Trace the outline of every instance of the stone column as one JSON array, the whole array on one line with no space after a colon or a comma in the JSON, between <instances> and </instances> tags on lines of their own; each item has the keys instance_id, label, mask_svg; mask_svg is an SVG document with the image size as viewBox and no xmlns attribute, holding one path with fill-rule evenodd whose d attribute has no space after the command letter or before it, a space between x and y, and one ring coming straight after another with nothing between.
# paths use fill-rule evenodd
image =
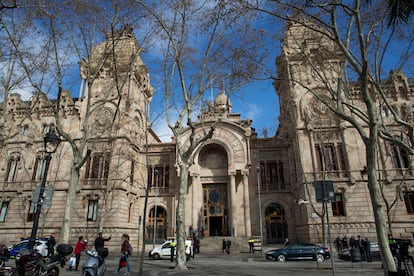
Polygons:
<instances>
[{"instance_id":1,"label":"stone column","mask_svg":"<svg viewBox=\"0 0 414 276\"><path fill-rule=\"evenodd\" d=\"M197 223L198 221L198 214L200 207L200 188L201 190L200 184L200 180L199 175L195 173L191 175L192 180L191 183L191 215L190 213L191 220L190 225L193 225L194 229L198 227Z\"/></svg>"},{"instance_id":2,"label":"stone column","mask_svg":"<svg viewBox=\"0 0 414 276\"><path fill-rule=\"evenodd\" d=\"M231 171L229 172L230 188L230 206L229 210L230 216L230 231L232 236L237 236L235 221L236 206L235 202L236 192L235 183L235 179L236 171Z\"/></svg>"},{"instance_id":3,"label":"stone column","mask_svg":"<svg viewBox=\"0 0 414 276\"><path fill-rule=\"evenodd\" d=\"M249 172L247 171L242 171L243 183L243 194L244 212L244 216L245 232L245 236L251 236L251 228L250 209L249 190L248 180Z\"/></svg>"}]
</instances>

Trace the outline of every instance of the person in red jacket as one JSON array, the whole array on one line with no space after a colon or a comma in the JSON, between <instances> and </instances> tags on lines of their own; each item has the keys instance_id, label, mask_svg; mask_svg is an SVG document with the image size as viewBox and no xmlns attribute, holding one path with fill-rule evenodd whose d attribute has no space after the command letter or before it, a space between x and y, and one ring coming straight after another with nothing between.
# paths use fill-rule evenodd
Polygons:
<instances>
[{"instance_id":1,"label":"person in red jacket","mask_svg":"<svg viewBox=\"0 0 414 276\"><path fill-rule=\"evenodd\" d=\"M79 236L76 244L74 249L74 253L76 258L76 264L75 268L77 272L78 271L79 261L80 263L81 252L85 250L87 247L87 240L83 241L83 236Z\"/></svg>"}]
</instances>

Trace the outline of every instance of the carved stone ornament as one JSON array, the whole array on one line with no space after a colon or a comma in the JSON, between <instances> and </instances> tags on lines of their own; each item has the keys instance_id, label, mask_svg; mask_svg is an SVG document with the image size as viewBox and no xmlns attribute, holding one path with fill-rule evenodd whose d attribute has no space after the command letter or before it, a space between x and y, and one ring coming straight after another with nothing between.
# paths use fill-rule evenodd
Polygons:
<instances>
[{"instance_id":1,"label":"carved stone ornament","mask_svg":"<svg viewBox=\"0 0 414 276\"><path fill-rule=\"evenodd\" d=\"M310 100L309 104L311 108L313 114L319 117L325 118L329 116L330 112L330 111L326 104L322 102L322 101L315 97L312 97ZM330 102L330 99L326 96L319 96L326 102Z\"/></svg>"},{"instance_id":2,"label":"carved stone ornament","mask_svg":"<svg viewBox=\"0 0 414 276\"><path fill-rule=\"evenodd\" d=\"M95 126L96 127L101 129L106 127L110 124L113 119L113 112L110 108L106 107L101 107L95 111L94 120L93 119Z\"/></svg>"}]
</instances>

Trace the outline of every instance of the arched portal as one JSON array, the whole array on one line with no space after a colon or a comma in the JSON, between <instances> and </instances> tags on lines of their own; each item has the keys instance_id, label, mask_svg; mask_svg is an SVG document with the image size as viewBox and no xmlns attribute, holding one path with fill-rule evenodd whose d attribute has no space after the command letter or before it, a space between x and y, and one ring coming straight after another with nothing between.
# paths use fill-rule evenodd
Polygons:
<instances>
[{"instance_id":1,"label":"arched portal","mask_svg":"<svg viewBox=\"0 0 414 276\"><path fill-rule=\"evenodd\" d=\"M207 236L225 236L230 235L228 217L228 210L229 202L227 182L228 176L228 163L227 152L222 146L215 144L209 144L202 149L198 157L198 164L200 165L202 174L201 177L207 181L202 181L203 196L202 207L201 227L204 230L203 234Z\"/></svg>"},{"instance_id":2,"label":"arched portal","mask_svg":"<svg viewBox=\"0 0 414 276\"><path fill-rule=\"evenodd\" d=\"M284 208L280 204L276 203L272 203L265 209L265 215L266 231L267 243L283 243L288 236L288 229L285 212Z\"/></svg>"},{"instance_id":3,"label":"arched portal","mask_svg":"<svg viewBox=\"0 0 414 276\"><path fill-rule=\"evenodd\" d=\"M155 228L155 237L158 243L159 242L167 239L167 214L166 210L162 207L160 206L156 206L156 210L155 207L151 208L150 212L149 213L149 219L147 227L147 240L153 240L154 236L154 226ZM156 221L154 218L156 215Z\"/></svg>"}]
</instances>

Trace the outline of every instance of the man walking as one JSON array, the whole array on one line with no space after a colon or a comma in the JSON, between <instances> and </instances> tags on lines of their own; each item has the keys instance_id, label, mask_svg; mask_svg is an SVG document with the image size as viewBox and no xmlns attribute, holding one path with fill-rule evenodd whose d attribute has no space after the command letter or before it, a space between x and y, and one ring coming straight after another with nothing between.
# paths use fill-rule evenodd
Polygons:
<instances>
[{"instance_id":1,"label":"man walking","mask_svg":"<svg viewBox=\"0 0 414 276\"><path fill-rule=\"evenodd\" d=\"M102 236L102 232L100 232L99 231L98 236L95 240L94 245L96 250L98 251L99 250L97 249L104 248L104 244L106 240L107 241L111 240L111 236L108 238L103 238Z\"/></svg>"},{"instance_id":2,"label":"man walking","mask_svg":"<svg viewBox=\"0 0 414 276\"><path fill-rule=\"evenodd\" d=\"M228 255L230 254L231 242L228 238L226 241L226 251Z\"/></svg>"}]
</instances>

